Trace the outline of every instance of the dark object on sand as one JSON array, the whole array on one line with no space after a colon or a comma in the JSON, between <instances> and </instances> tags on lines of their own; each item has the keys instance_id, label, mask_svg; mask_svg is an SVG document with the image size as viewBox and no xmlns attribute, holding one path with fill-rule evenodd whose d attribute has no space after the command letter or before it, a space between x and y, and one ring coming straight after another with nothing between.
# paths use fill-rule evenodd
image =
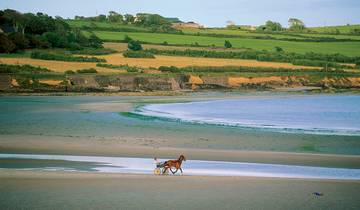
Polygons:
<instances>
[{"instance_id":1,"label":"dark object on sand","mask_svg":"<svg viewBox=\"0 0 360 210\"><path fill-rule=\"evenodd\" d=\"M323 196L325 194L318 192L314 192L313 195L318 196Z\"/></svg>"}]
</instances>

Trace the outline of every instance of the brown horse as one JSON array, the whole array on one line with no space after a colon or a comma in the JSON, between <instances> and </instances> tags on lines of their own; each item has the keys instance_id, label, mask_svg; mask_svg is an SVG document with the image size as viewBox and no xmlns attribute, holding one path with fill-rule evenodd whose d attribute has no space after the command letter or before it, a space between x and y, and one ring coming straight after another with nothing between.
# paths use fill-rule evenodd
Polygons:
<instances>
[{"instance_id":1,"label":"brown horse","mask_svg":"<svg viewBox=\"0 0 360 210\"><path fill-rule=\"evenodd\" d=\"M182 161L186 161L186 159L184 155L179 155L181 156L177 159L179 160L169 160L164 163L164 166L163 173L167 173L166 172L169 168L170 170L173 174L177 173L177 172L180 168L181 173L183 173L181 166L182 165ZM173 168L177 169L174 171L171 169Z\"/></svg>"}]
</instances>

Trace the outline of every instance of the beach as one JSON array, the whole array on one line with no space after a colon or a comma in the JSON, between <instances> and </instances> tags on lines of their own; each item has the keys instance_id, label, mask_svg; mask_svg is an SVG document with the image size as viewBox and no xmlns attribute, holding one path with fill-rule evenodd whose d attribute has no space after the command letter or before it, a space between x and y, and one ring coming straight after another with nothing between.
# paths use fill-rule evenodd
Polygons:
<instances>
[{"instance_id":1,"label":"beach","mask_svg":"<svg viewBox=\"0 0 360 210\"><path fill-rule=\"evenodd\" d=\"M0 154L34 154L96 156L176 159L181 153L191 160L224 161L250 163L281 164L295 166L311 166L315 167L360 169L360 143L357 135L327 135L279 132L255 129L247 129L217 125L189 123L173 120L166 120L145 116L133 115L132 111L145 104L172 103L176 102L201 101L209 99L243 98L243 99L279 97L263 95L228 95L216 94L201 96L113 96L94 97L90 96L58 97L1 97ZM184 209L188 208L195 209L358 209L360 205L359 199L360 187L359 180L326 180L316 179L255 177L239 176L188 176L185 170L183 175L156 176L147 174L132 174L102 173L91 171L86 172L12 169L0 169L0 201L3 209ZM30 160L26 164L39 164L35 161ZM319 192L320 196L312 194Z\"/></svg>"},{"instance_id":2,"label":"beach","mask_svg":"<svg viewBox=\"0 0 360 210\"><path fill-rule=\"evenodd\" d=\"M1 170L0 177L1 181L0 200L3 209L360 209L359 196L360 181L313 180L237 177L206 177L170 176L133 175L57 172L11 171ZM322 196L315 196L314 192L322 193Z\"/></svg>"}]
</instances>

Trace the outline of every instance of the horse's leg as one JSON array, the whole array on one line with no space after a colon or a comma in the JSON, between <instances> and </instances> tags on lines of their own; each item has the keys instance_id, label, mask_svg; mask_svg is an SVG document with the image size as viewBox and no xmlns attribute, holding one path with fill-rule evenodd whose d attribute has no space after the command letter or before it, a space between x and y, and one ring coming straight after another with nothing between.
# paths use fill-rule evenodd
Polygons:
<instances>
[{"instance_id":1,"label":"horse's leg","mask_svg":"<svg viewBox=\"0 0 360 210\"><path fill-rule=\"evenodd\" d=\"M181 172L182 174L183 172L183 171L181 167L179 168Z\"/></svg>"},{"instance_id":2,"label":"horse's leg","mask_svg":"<svg viewBox=\"0 0 360 210\"><path fill-rule=\"evenodd\" d=\"M176 167L176 171L173 171L170 167L170 169L173 174L177 173L178 169Z\"/></svg>"},{"instance_id":3,"label":"horse's leg","mask_svg":"<svg viewBox=\"0 0 360 210\"><path fill-rule=\"evenodd\" d=\"M167 167L164 167L162 173L165 174L168 169Z\"/></svg>"}]
</instances>

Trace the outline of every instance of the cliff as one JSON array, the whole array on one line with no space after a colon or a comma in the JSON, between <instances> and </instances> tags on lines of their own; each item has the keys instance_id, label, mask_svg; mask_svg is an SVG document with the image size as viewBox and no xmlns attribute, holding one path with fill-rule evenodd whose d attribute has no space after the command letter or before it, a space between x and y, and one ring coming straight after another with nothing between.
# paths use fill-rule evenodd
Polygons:
<instances>
[{"instance_id":1,"label":"cliff","mask_svg":"<svg viewBox=\"0 0 360 210\"><path fill-rule=\"evenodd\" d=\"M151 75L137 75L74 75L61 79L36 79L18 75L0 75L0 91L7 92L20 92L27 91L50 92L54 91L69 92L124 92L147 91L170 91L220 89L267 89L285 87L305 87L307 86L325 88L339 88L343 89L352 88L360 88L360 77L326 77L292 76L244 77L242 76L203 76L183 75L175 76Z\"/></svg>"}]
</instances>

